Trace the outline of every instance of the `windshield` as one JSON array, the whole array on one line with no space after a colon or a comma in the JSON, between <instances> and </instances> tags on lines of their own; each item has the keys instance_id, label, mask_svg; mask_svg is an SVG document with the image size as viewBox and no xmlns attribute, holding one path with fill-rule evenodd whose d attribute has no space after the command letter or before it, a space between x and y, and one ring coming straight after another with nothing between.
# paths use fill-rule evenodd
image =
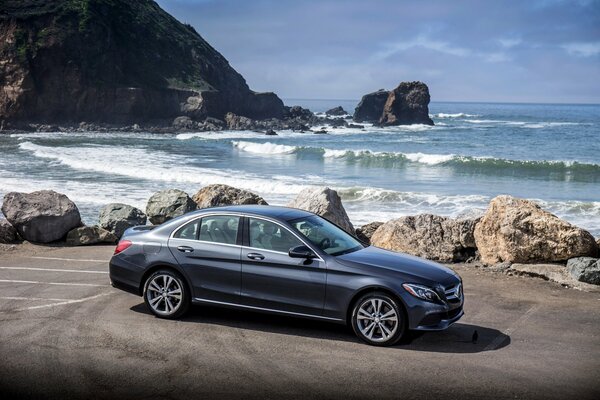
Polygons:
<instances>
[{"instance_id":1,"label":"windshield","mask_svg":"<svg viewBox=\"0 0 600 400\"><path fill-rule=\"evenodd\" d=\"M289 221L293 228L305 237L312 243L327 253L333 256L337 256L359 250L365 247L359 241L335 225L324 219L318 216L309 216Z\"/></svg>"}]
</instances>

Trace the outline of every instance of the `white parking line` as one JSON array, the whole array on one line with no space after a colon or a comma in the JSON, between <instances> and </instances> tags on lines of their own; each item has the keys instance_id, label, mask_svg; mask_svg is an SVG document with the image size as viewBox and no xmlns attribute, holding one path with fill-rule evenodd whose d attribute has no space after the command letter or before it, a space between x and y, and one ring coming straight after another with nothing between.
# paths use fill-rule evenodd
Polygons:
<instances>
[{"instance_id":1,"label":"white parking line","mask_svg":"<svg viewBox=\"0 0 600 400\"><path fill-rule=\"evenodd\" d=\"M13 300L34 301L38 301L42 300L47 301L66 301L70 299L47 298L29 297L0 297L0 300Z\"/></svg>"},{"instance_id":2,"label":"white parking line","mask_svg":"<svg viewBox=\"0 0 600 400\"><path fill-rule=\"evenodd\" d=\"M110 260L103 259L105 260L95 259L77 259L67 258L47 257L33 256L25 257L25 258L38 259L49 260L70 261L92 262L107 262Z\"/></svg>"},{"instance_id":3,"label":"white parking line","mask_svg":"<svg viewBox=\"0 0 600 400\"><path fill-rule=\"evenodd\" d=\"M108 293L103 293L96 295L80 299L74 300L67 300L55 303L36 306L26 307L18 309L2 311L5 312L14 312L31 310L44 308L48 308L57 306L70 304L79 303L94 299L105 296L110 294L110 292L106 292Z\"/></svg>"},{"instance_id":4,"label":"white parking line","mask_svg":"<svg viewBox=\"0 0 600 400\"><path fill-rule=\"evenodd\" d=\"M19 283L38 284L53 285L76 286L102 287L109 286L109 285L94 284L84 283L72 283L50 282L34 281L22 280L0 280L0 283Z\"/></svg>"},{"instance_id":5,"label":"white parking line","mask_svg":"<svg viewBox=\"0 0 600 400\"><path fill-rule=\"evenodd\" d=\"M538 310L541 306L539 304L531 307L514 322L510 327L506 329L484 348L484 351L488 351L495 350L505 340L508 335L509 337L517 327L519 325L527 320L532 314Z\"/></svg>"},{"instance_id":6,"label":"white parking line","mask_svg":"<svg viewBox=\"0 0 600 400\"><path fill-rule=\"evenodd\" d=\"M0 269L13 270L25 270L40 271L63 272L71 272L84 273L101 274L105 274L109 272L105 271L99 271L85 270L63 269L40 268L32 267L0 267Z\"/></svg>"}]
</instances>

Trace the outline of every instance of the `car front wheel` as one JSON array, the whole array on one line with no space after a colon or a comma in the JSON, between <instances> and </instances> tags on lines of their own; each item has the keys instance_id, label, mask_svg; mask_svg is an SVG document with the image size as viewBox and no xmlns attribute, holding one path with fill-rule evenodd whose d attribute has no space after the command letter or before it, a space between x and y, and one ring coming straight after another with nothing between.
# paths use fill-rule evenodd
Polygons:
<instances>
[{"instance_id":1,"label":"car front wheel","mask_svg":"<svg viewBox=\"0 0 600 400\"><path fill-rule=\"evenodd\" d=\"M390 346L398 342L404 334L405 328L404 314L397 301L386 294L382 292L373 292L362 296L355 304L352 314L352 326L354 331L359 338L369 344L379 346Z\"/></svg>"},{"instance_id":2,"label":"car front wheel","mask_svg":"<svg viewBox=\"0 0 600 400\"><path fill-rule=\"evenodd\" d=\"M175 319L180 317L187 311L190 301L190 296L183 280L179 274L169 270L159 270L150 275L146 280L143 294L145 303L149 310L157 317L169 319Z\"/></svg>"}]
</instances>

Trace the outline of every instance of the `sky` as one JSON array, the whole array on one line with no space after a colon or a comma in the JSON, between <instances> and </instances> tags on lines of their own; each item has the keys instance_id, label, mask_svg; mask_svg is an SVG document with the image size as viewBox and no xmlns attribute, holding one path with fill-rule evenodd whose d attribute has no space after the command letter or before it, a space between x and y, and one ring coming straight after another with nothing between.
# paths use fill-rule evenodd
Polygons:
<instances>
[{"instance_id":1,"label":"sky","mask_svg":"<svg viewBox=\"0 0 600 400\"><path fill-rule=\"evenodd\" d=\"M600 103L600 0L522 0L518 1L436 0L432 1L372 0L157 0L161 7L181 21L190 24L240 72L254 91L275 91L281 98L312 99L358 99L364 94L381 88L392 89L402 81L420 80L428 84L433 101L539 102L546 103Z\"/></svg>"}]
</instances>

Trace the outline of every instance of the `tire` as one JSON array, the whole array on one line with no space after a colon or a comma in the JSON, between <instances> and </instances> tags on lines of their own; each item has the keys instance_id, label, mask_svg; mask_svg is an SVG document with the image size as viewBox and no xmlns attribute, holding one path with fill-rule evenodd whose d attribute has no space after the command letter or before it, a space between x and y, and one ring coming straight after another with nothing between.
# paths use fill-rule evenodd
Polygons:
<instances>
[{"instance_id":1,"label":"tire","mask_svg":"<svg viewBox=\"0 0 600 400\"><path fill-rule=\"evenodd\" d=\"M176 319L184 315L189 308L190 302L190 294L184 279L177 273L171 270L163 269L151 274L146 280L143 293L144 301L149 310L157 317L168 319Z\"/></svg>"},{"instance_id":2,"label":"tire","mask_svg":"<svg viewBox=\"0 0 600 400\"><path fill-rule=\"evenodd\" d=\"M358 338L370 345L379 346L390 346L396 344L404 335L406 328L404 313L401 304L396 300L385 293L381 292L372 292L364 295L355 302L352 312L351 323L354 331Z\"/></svg>"}]
</instances>

